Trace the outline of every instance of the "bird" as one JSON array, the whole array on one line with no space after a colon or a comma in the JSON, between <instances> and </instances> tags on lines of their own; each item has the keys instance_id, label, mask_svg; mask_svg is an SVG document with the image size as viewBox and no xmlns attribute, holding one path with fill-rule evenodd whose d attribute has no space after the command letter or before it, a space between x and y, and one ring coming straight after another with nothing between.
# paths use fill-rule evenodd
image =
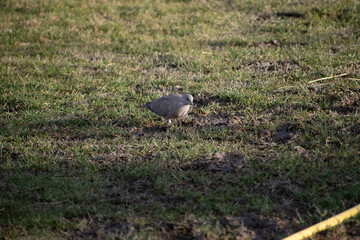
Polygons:
<instances>
[{"instance_id":1,"label":"bird","mask_svg":"<svg viewBox=\"0 0 360 240\"><path fill-rule=\"evenodd\" d=\"M190 109L190 106L194 106L193 103L193 96L190 94L182 94L184 95L176 94L172 94L170 95L164 96L152 102L148 102L144 105L137 107L142 107L147 108L154 113L166 119L168 124L172 124L172 120L182 117L186 115Z\"/></svg>"}]
</instances>

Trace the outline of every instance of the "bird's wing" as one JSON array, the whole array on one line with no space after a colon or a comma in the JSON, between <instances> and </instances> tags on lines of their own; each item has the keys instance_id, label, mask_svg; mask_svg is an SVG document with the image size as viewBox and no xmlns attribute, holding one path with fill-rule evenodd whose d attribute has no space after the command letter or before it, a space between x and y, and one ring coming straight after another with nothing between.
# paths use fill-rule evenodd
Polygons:
<instances>
[{"instance_id":1,"label":"bird's wing","mask_svg":"<svg viewBox=\"0 0 360 240\"><path fill-rule=\"evenodd\" d=\"M176 115L177 109L181 107L181 104L180 99L181 95L173 94L175 95L170 95L162 97L163 98L158 99L151 103L151 110L155 113L167 119L172 118L176 118Z\"/></svg>"}]
</instances>

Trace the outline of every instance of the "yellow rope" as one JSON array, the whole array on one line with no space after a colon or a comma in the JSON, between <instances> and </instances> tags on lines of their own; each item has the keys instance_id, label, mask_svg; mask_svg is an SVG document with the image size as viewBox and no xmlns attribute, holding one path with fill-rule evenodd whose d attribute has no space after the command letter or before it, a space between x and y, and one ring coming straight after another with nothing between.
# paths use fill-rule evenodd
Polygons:
<instances>
[{"instance_id":1,"label":"yellow rope","mask_svg":"<svg viewBox=\"0 0 360 240\"><path fill-rule=\"evenodd\" d=\"M343 212L330 218L312 226L303 230L283 239L284 240L301 240L309 237L316 233L335 226L339 224L345 220L354 216L355 216L360 213L360 204Z\"/></svg>"}]
</instances>

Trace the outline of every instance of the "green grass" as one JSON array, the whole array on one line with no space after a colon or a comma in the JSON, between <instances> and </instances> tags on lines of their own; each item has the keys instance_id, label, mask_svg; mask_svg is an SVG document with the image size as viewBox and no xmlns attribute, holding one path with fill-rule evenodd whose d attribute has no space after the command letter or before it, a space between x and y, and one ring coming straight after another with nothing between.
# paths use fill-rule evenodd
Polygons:
<instances>
[{"instance_id":1,"label":"green grass","mask_svg":"<svg viewBox=\"0 0 360 240\"><path fill-rule=\"evenodd\" d=\"M186 239L201 236L205 239L246 238L260 237L271 239L281 238L360 203L360 44L360 4L356 1L195 1L109 1L47 1L43 0L19 1L2 0L0 7L0 238L10 239L27 238L71 238ZM194 97L195 106L187 117L170 126L157 116L136 106L170 93L191 93ZM314 238L355 238L360 222L357 218ZM348 75L309 83L309 81L344 73Z\"/></svg>"}]
</instances>

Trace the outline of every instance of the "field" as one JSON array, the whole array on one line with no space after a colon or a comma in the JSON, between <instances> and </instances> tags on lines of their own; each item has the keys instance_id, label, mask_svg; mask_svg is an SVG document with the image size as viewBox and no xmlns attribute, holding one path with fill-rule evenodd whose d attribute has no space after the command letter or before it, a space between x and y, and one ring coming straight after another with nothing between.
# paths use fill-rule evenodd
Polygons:
<instances>
[{"instance_id":1,"label":"field","mask_svg":"<svg viewBox=\"0 0 360 240\"><path fill-rule=\"evenodd\" d=\"M271 239L279 239L341 212L360 203L360 2L355 0L326 1L294 0L230 0L226 1L208 0L156 0L152 1L78 0L0 0L0 239ZM194 97L194 106L187 116L170 125L158 116L137 106L171 93L191 93ZM315 235L312 239L360 239L360 215L341 225Z\"/></svg>"}]
</instances>

